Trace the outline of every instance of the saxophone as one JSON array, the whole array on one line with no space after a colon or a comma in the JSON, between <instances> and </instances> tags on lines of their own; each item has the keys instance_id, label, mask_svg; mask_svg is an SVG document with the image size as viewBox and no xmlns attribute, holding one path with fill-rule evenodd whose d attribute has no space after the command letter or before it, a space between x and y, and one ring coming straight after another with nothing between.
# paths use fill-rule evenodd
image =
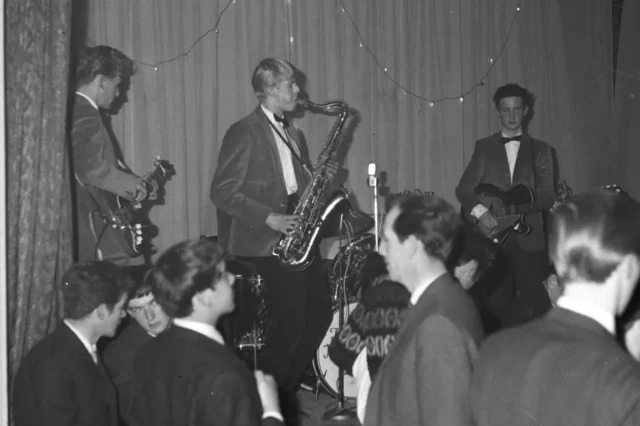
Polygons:
<instances>
[{"instance_id":1,"label":"saxophone","mask_svg":"<svg viewBox=\"0 0 640 426\"><path fill-rule=\"evenodd\" d=\"M277 244L273 253L278 256L282 264L292 270L304 270L310 265L314 257L312 249L315 245L322 226L326 219L338 206L348 202L348 194L344 188L337 189L323 204L323 196L330 180L327 171L327 165L333 157L338 146L342 130L347 119L349 108L347 104L341 101L333 101L322 104L317 104L307 100L298 101L305 107L323 110L330 113L341 111L326 140L324 149L320 154L314 171L297 205L293 214L300 216L301 220L296 231L282 237Z\"/></svg>"}]
</instances>

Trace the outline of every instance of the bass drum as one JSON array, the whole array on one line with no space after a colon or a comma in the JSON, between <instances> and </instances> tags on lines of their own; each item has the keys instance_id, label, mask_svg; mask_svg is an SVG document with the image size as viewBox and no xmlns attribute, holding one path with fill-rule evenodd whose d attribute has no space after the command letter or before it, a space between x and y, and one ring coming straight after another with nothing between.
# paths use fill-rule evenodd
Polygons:
<instances>
[{"instance_id":1,"label":"bass drum","mask_svg":"<svg viewBox=\"0 0 640 426\"><path fill-rule=\"evenodd\" d=\"M333 312L333 319L329 328L317 352L316 358L312 362L314 371L319 381L329 393L335 397L338 397L338 387L339 369L329 357L328 352L329 345L338 331L339 323L339 309L335 308ZM354 377L345 373L343 384L344 397L349 398L357 398L358 386ZM358 303L349 303L344 311L343 318L345 324L349 315L356 307Z\"/></svg>"}]
</instances>

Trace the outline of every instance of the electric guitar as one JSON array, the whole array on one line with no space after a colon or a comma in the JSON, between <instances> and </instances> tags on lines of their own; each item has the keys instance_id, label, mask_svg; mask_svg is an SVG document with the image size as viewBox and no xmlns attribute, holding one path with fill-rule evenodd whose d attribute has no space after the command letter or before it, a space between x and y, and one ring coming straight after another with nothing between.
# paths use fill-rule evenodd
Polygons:
<instances>
[{"instance_id":1,"label":"electric guitar","mask_svg":"<svg viewBox=\"0 0 640 426\"><path fill-rule=\"evenodd\" d=\"M489 231L478 224L479 229L493 242L496 247L506 243L512 235L528 235L531 231L531 226L527 224L525 220L527 215L548 210L557 202L564 203L573 191L563 182L560 188L560 195L535 201L534 191L526 185L516 185L506 192L491 184L485 183L478 185L474 191L482 204L486 206L496 219L499 225ZM625 193L619 186L614 184L600 187L600 189L619 193ZM472 216L463 210L463 215L468 218Z\"/></svg>"},{"instance_id":2,"label":"electric guitar","mask_svg":"<svg viewBox=\"0 0 640 426\"><path fill-rule=\"evenodd\" d=\"M165 182L175 174L174 166L170 163L157 157L154 161L155 169L143 177L143 184L147 190L147 199L140 202L124 198L104 190L89 186L84 187L89 193L94 205L92 216L94 232L98 241L106 229L110 227L117 231L116 236L120 241L120 245L128 256L134 257L139 256L145 242L143 230L145 220L144 215L153 203L157 204L158 190L162 188ZM148 208L143 210L143 204Z\"/></svg>"}]
</instances>

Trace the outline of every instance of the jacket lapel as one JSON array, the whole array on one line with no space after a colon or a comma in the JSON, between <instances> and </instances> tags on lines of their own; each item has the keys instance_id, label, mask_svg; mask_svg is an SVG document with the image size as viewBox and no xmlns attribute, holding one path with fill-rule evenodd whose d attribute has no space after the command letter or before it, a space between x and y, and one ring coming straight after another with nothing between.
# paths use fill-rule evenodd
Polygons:
<instances>
[{"instance_id":1,"label":"jacket lapel","mask_svg":"<svg viewBox=\"0 0 640 426\"><path fill-rule=\"evenodd\" d=\"M284 177L283 168L279 152L273 131L269 123L269 121L265 113L259 104L254 111L255 118L261 129L262 134L266 135L266 141L272 154L272 158L277 165L277 170L283 187L286 186Z\"/></svg>"},{"instance_id":2,"label":"jacket lapel","mask_svg":"<svg viewBox=\"0 0 640 426\"><path fill-rule=\"evenodd\" d=\"M506 150L502 141L502 137L500 132L499 132L491 136L491 151L489 154L489 158L496 158L496 168L492 172L496 179L486 179L491 183L495 184L495 182L503 182L503 189L508 189L511 185L511 177Z\"/></svg>"},{"instance_id":3,"label":"jacket lapel","mask_svg":"<svg viewBox=\"0 0 640 426\"><path fill-rule=\"evenodd\" d=\"M533 189L534 183L526 177L532 177L532 154L531 141L528 135L524 134L518 151L518 152L513 175L513 184L525 184Z\"/></svg>"}]
</instances>

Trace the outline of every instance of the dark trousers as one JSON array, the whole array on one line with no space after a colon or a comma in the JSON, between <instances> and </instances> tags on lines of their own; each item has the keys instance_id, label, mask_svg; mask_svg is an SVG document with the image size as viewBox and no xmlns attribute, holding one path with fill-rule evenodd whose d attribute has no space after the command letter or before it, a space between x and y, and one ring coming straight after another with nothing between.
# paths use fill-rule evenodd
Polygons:
<instances>
[{"instance_id":1,"label":"dark trousers","mask_svg":"<svg viewBox=\"0 0 640 426\"><path fill-rule=\"evenodd\" d=\"M547 277L550 269L547 251L526 251L521 248L515 238L511 238L501 249L499 260L509 263L505 266L508 270L506 286L511 289L512 299L500 312L501 326L507 327L521 324L540 317L546 313L551 307L551 301L543 283Z\"/></svg>"},{"instance_id":2,"label":"dark trousers","mask_svg":"<svg viewBox=\"0 0 640 426\"><path fill-rule=\"evenodd\" d=\"M294 271L282 266L278 258L274 257L244 258L251 261L257 273L264 279L268 324L259 367L266 373L272 374L281 389L288 392L295 389L306 366L316 352L329 326L331 319L331 303L327 287L327 281L319 260L314 261L305 271Z\"/></svg>"}]
</instances>

